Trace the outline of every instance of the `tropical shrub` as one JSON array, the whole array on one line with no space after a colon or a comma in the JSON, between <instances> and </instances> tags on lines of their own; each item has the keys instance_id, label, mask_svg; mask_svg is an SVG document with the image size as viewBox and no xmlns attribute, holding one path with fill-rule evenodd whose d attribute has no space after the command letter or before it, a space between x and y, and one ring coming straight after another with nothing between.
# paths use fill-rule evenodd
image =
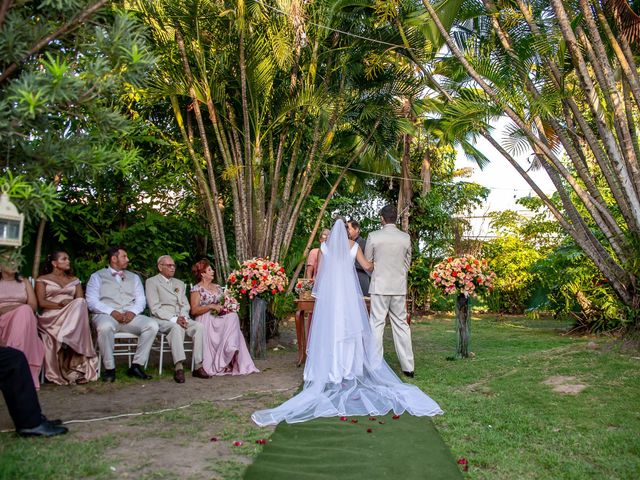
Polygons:
<instances>
[{"instance_id":1,"label":"tropical shrub","mask_svg":"<svg viewBox=\"0 0 640 480\"><path fill-rule=\"evenodd\" d=\"M532 265L531 271L538 279L546 295L542 296L540 301L533 305L530 311L535 314L543 311L550 312L557 316L571 316L575 321L577 327L590 331L609 331L620 327L627 317L628 312L608 282L595 266L573 242L569 242Z\"/></svg>"},{"instance_id":2,"label":"tropical shrub","mask_svg":"<svg viewBox=\"0 0 640 480\"><path fill-rule=\"evenodd\" d=\"M535 245L526 242L521 238L515 235L505 235L492 240L485 243L482 250L483 257L490 262L496 275L492 295L486 299L488 310L496 312L518 314L523 313L535 289L537 277L531 271L531 267L542 257Z\"/></svg>"}]
</instances>

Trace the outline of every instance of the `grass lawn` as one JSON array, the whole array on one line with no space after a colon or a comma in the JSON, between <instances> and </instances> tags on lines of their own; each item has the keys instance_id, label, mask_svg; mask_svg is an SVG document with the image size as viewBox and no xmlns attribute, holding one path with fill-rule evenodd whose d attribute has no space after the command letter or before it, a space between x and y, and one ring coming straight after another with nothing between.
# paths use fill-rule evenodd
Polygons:
<instances>
[{"instance_id":1,"label":"grass lawn","mask_svg":"<svg viewBox=\"0 0 640 480\"><path fill-rule=\"evenodd\" d=\"M472 320L472 349L476 356L467 360L448 361L456 346L452 318L419 319L413 326L413 341L416 360L416 377L413 381L439 402L445 413L433 420L455 457L468 459L469 471L465 474L468 479L631 479L640 477L640 354L620 354L607 348L609 339L562 336L557 329L566 326L550 320L484 317ZM9 433L0 434L0 479L65 478L240 478L246 465L262 449L254 441L269 435L270 430L259 429L246 420L257 400L250 395L242 400L222 403L198 402L189 408L151 416L134 417L82 426L72 425L71 435L47 439L23 439ZM155 439L157 451L167 445L182 446L201 464L192 472L175 470L146 453L131 448L140 437ZM544 381L551 380L564 386L583 388L579 393L560 393ZM389 334L385 348L387 360L397 370L398 364ZM275 394L261 402L276 405L285 398ZM234 439L243 439L242 447L230 446ZM220 442L209 442L213 434L219 435ZM596 342L597 349L587 348L588 342ZM134 463L137 457L146 458L146 463ZM130 458L122 460L129 450L135 450Z\"/></svg>"},{"instance_id":2,"label":"grass lawn","mask_svg":"<svg viewBox=\"0 0 640 480\"><path fill-rule=\"evenodd\" d=\"M603 338L578 338L559 334L557 328L563 326L551 320L501 319L486 317L472 321L472 350L477 355L469 360L446 361L456 347L452 319L424 320L412 330L417 369L415 382L440 403L446 415L434 418L434 422L456 458L466 458L470 464L467 478L474 479L625 479L640 478L640 355L620 354L607 348L611 341ZM579 394L557 393L544 381L556 376L557 383L585 386ZM595 342L598 348L594 350L587 347L588 342ZM393 351L387 359L393 363Z\"/></svg>"}]
</instances>

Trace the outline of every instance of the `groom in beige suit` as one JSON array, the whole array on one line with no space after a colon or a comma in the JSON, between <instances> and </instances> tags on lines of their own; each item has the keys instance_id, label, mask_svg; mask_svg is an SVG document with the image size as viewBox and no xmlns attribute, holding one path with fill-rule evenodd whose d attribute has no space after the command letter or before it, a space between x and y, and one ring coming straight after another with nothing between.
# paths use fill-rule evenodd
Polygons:
<instances>
[{"instance_id":1,"label":"groom in beige suit","mask_svg":"<svg viewBox=\"0 0 640 480\"><path fill-rule=\"evenodd\" d=\"M174 380L178 383L185 383L183 362L186 358L184 348L185 334L193 339L193 357L195 365L192 375L198 378L210 378L202 368L203 354L203 338L204 332L203 325L189 318L190 306L185 293L186 288L184 282L174 278L176 264L170 255L159 256L157 263L159 274L148 279L145 284L147 302L151 314L158 323L160 332L165 334L171 349L174 366Z\"/></svg>"},{"instance_id":2,"label":"groom in beige suit","mask_svg":"<svg viewBox=\"0 0 640 480\"><path fill-rule=\"evenodd\" d=\"M411 333L407 320L406 304L407 282L407 275L411 261L411 244L409 235L396 227L397 213L396 207L392 205L387 205L380 210L382 229L369 234L366 244L365 255L368 261L374 262L375 266L371 276L369 291L371 301L370 324L381 355L383 350L383 336L387 314L390 319L396 352L404 375L414 377L414 361L411 338Z\"/></svg>"}]
</instances>

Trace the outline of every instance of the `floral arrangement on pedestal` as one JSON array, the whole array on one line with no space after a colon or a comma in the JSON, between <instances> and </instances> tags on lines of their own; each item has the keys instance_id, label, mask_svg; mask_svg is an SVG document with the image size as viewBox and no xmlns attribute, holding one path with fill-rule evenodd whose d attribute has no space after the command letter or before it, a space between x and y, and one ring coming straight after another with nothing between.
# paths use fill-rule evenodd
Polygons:
<instances>
[{"instance_id":1,"label":"floral arrangement on pedestal","mask_svg":"<svg viewBox=\"0 0 640 480\"><path fill-rule=\"evenodd\" d=\"M284 292L288 281L284 268L277 263L265 258L257 257L245 261L229 275L227 282L229 289L250 300L250 318L249 349L253 358L266 358L266 332L267 300L280 293Z\"/></svg>"},{"instance_id":2,"label":"floral arrangement on pedestal","mask_svg":"<svg viewBox=\"0 0 640 480\"><path fill-rule=\"evenodd\" d=\"M257 257L243 262L238 269L235 270L228 276L227 283L230 289L237 292L241 295L246 296L251 300L256 296L267 297L284 292L288 281L284 268L277 263L264 258Z\"/></svg>"},{"instance_id":3,"label":"floral arrangement on pedestal","mask_svg":"<svg viewBox=\"0 0 640 480\"><path fill-rule=\"evenodd\" d=\"M314 286L314 279L308 278L302 278L297 281L293 289L300 299L310 299L312 290Z\"/></svg>"},{"instance_id":4,"label":"floral arrangement on pedestal","mask_svg":"<svg viewBox=\"0 0 640 480\"><path fill-rule=\"evenodd\" d=\"M465 255L460 257L449 257L437 264L432 271L430 275L433 282L436 287L442 290L443 294L463 294L467 296L476 296L481 293L490 292L493 288L493 282L495 278L495 274L490 268L487 261L483 259L478 259L471 255Z\"/></svg>"},{"instance_id":5,"label":"floral arrangement on pedestal","mask_svg":"<svg viewBox=\"0 0 640 480\"><path fill-rule=\"evenodd\" d=\"M493 290L493 282L496 276L489 266L486 260L477 258L472 255L465 255L458 257L448 257L436 265L430 275L433 284L445 294L456 294L456 316L457 340L456 357L465 358L469 357L470 327L470 307L469 298Z\"/></svg>"}]
</instances>

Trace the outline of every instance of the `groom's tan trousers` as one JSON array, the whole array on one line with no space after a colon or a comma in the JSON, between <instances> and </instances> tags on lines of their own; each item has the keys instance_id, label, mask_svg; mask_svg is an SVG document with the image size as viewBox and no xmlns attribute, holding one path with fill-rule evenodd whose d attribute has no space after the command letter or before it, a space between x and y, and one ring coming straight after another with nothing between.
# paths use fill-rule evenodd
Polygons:
<instances>
[{"instance_id":1,"label":"groom's tan trousers","mask_svg":"<svg viewBox=\"0 0 640 480\"><path fill-rule=\"evenodd\" d=\"M384 329L387 315L389 316L394 340L395 349L403 371L408 372L414 372L414 358L412 348L411 335L411 331L407 322L406 301L406 295L390 295L370 294L370 324L381 356L383 352L383 341Z\"/></svg>"}]
</instances>

